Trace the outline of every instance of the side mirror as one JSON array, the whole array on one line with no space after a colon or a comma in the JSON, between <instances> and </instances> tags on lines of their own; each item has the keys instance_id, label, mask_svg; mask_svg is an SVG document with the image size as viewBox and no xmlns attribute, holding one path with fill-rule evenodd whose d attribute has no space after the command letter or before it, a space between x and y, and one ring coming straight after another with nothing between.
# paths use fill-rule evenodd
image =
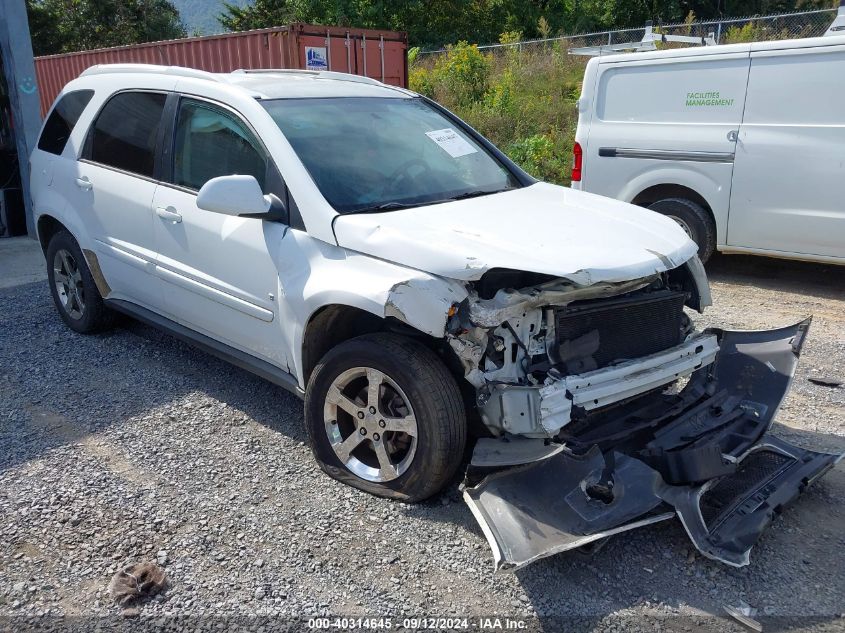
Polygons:
<instances>
[{"instance_id":1,"label":"side mirror","mask_svg":"<svg viewBox=\"0 0 845 633\"><path fill-rule=\"evenodd\" d=\"M230 175L213 178L206 182L198 192L196 204L200 209L232 216L249 217L259 217L269 219L273 219L278 216L279 206L284 206L277 197L264 195L255 177L247 175Z\"/></svg>"}]
</instances>

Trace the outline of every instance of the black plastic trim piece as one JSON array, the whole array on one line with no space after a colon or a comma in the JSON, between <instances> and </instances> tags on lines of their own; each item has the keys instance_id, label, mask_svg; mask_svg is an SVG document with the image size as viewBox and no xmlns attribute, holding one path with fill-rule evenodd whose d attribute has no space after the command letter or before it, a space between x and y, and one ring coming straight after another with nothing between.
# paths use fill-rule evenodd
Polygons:
<instances>
[{"instance_id":1,"label":"black plastic trim piece","mask_svg":"<svg viewBox=\"0 0 845 633\"><path fill-rule=\"evenodd\" d=\"M617 148L609 147L603 147L598 150L599 157L644 159L695 162L706 162L733 163L736 154L730 152L688 151L652 149Z\"/></svg>"},{"instance_id":2,"label":"black plastic trim piece","mask_svg":"<svg viewBox=\"0 0 845 633\"><path fill-rule=\"evenodd\" d=\"M161 330L212 355L250 372L272 383L282 387L301 398L304 398L304 391L299 386L296 377L288 372L265 361L256 358L247 353L215 340L147 309L127 301L114 299L104 300L108 307L128 315L146 324Z\"/></svg>"}]
</instances>

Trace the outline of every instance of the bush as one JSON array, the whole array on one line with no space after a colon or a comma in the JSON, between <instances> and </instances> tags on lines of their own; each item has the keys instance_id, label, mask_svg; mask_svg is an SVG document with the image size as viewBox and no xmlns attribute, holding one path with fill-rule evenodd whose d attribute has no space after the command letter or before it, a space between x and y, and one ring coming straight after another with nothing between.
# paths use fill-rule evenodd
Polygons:
<instances>
[{"instance_id":1,"label":"bush","mask_svg":"<svg viewBox=\"0 0 845 633\"><path fill-rule=\"evenodd\" d=\"M465 105L481 100L487 89L487 83L490 72L490 66L489 59L482 54L476 45L470 45L466 42L462 41L455 45L447 47L447 52L438 59L434 67L434 74L436 78L451 95L458 104Z\"/></svg>"},{"instance_id":2,"label":"bush","mask_svg":"<svg viewBox=\"0 0 845 633\"><path fill-rule=\"evenodd\" d=\"M568 166L577 119L575 102L580 95L582 79L586 60L568 55L565 48L556 43L539 46L508 47L496 50L494 54L483 54L475 47L461 42L436 58L415 55L409 69L409 84L411 89L435 99L453 111L498 146L527 171L538 178L560 184L569 184ZM514 32L501 34L501 42L506 43L521 40L521 34Z\"/></svg>"},{"instance_id":3,"label":"bush","mask_svg":"<svg viewBox=\"0 0 845 633\"><path fill-rule=\"evenodd\" d=\"M567 164L562 154L563 149L552 135L544 134L531 136L511 144L506 151L510 158L531 175L541 180L553 182L563 182L567 180Z\"/></svg>"},{"instance_id":4,"label":"bush","mask_svg":"<svg viewBox=\"0 0 845 633\"><path fill-rule=\"evenodd\" d=\"M737 26L732 26L725 32L721 43L748 43L758 41L764 38L760 28L753 22L749 22L741 27Z\"/></svg>"},{"instance_id":5,"label":"bush","mask_svg":"<svg viewBox=\"0 0 845 633\"><path fill-rule=\"evenodd\" d=\"M433 72L428 68L418 65L409 67L409 75L408 80L410 89L427 97L431 98L435 98L435 86L436 84Z\"/></svg>"}]
</instances>

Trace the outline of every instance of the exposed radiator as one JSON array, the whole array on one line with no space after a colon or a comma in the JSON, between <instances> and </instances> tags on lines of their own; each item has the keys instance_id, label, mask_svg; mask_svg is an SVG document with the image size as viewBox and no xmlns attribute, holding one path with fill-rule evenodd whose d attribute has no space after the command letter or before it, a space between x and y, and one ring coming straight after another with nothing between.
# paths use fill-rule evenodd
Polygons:
<instances>
[{"instance_id":1,"label":"exposed radiator","mask_svg":"<svg viewBox=\"0 0 845 633\"><path fill-rule=\"evenodd\" d=\"M667 290L607 300L574 303L556 310L556 339L558 343L557 353L569 374L580 373L608 366L617 361L642 357L680 344L685 293Z\"/></svg>"}]
</instances>

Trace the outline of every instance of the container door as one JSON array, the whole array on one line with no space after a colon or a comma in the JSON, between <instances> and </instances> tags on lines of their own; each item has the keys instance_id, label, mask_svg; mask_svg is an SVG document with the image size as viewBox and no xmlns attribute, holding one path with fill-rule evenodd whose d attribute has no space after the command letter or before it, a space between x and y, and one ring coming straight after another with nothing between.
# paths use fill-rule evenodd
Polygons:
<instances>
[{"instance_id":1,"label":"container door","mask_svg":"<svg viewBox=\"0 0 845 633\"><path fill-rule=\"evenodd\" d=\"M308 70L343 72L344 73L359 74L357 70L357 59L355 51L355 41L351 36L347 37L333 34L329 37L318 35L306 35L302 34L299 39L300 68Z\"/></svg>"},{"instance_id":2,"label":"container door","mask_svg":"<svg viewBox=\"0 0 845 633\"><path fill-rule=\"evenodd\" d=\"M693 55L601 64L597 73L594 112L583 159L583 189L629 202L648 187L664 184L674 184L689 187L707 199L714 212L719 236L725 236L736 137L742 118L749 64L749 52L726 54Z\"/></svg>"},{"instance_id":3,"label":"container door","mask_svg":"<svg viewBox=\"0 0 845 633\"><path fill-rule=\"evenodd\" d=\"M747 105L739 136L731 199L728 244L732 246L819 256L845 257L845 205L842 193L845 170L842 157L845 144L845 84L842 80L845 69L845 46L827 46L789 51L765 50L752 53Z\"/></svg>"},{"instance_id":4,"label":"container door","mask_svg":"<svg viewBox=\"0 0 845 633\"><path fill-rule=\"evenodd\" d=\"M357 36L355 42L358 74L378 80L388 84L403 87L405 51L405 43L396 41L389 41L379 37L371 37Z\"/></svg>"}]
</instances>

